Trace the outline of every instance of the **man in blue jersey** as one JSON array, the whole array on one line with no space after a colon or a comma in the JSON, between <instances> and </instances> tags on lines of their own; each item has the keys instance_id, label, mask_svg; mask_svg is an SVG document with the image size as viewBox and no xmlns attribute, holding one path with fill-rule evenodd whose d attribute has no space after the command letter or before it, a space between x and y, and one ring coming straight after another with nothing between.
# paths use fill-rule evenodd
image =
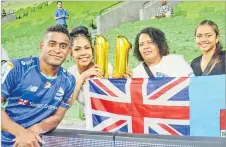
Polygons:
<instances>
[{"instance_id":1,"label":"man in blue jersey","mask_svg":"<svg viewBox=\"0 0 226 147\"><path fill-rule=\"evenodd\" d=\"M40 44L41 52L40 57L33 57L17 59L6 62L2 67L1 80L2 80L1 99L2 103L7 100L8 104L2 112L2 132L1 136L2 142L2 146L27 147L39 147L42 141L39 135L50 131L56 128L64 116L71 103L72 96L75 86L75 78L65 70L61 66L70 51L69 46L69 32L63 25L56 25L48 28L45 33L43 42Z\"/></svg>"},{"instance_id":2,"label":"man in blue jersey","mask_svg":"<svg viewBox=\"0 0 226 147\"><path fill-rule=\"evenodd\" d=\"M69 16L69 15L67 11L66 10L62 8L62 1L57 1L57 5L58 9L55 11L54 16L55 21L56 19L56 24L61 24L65 26L67 28L66 18L67 20Z\"/></svg>"}]
</instances>

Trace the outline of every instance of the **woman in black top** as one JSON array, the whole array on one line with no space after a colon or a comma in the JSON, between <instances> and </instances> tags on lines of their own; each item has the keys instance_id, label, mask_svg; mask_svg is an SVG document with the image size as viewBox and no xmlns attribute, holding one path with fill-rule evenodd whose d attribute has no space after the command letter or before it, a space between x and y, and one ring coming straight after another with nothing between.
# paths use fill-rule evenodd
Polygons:
<instances>
[{"instance_id":1,"label":"woman in black top","mask_svg":"<svg viewBox=\"0 0 226 147\"><path fill-rule=\"evenodd\" d=\"M191 66L196 76L211 75L216 75L225 74L225 51L222 51L222 46L219 41L220 36L219 35L219 30L217 24L210 20L203 20L197 27L195 31L196 43L197 47L201 49L202 55L196 58L192 61Z\"/></svg>"}]
</instances>

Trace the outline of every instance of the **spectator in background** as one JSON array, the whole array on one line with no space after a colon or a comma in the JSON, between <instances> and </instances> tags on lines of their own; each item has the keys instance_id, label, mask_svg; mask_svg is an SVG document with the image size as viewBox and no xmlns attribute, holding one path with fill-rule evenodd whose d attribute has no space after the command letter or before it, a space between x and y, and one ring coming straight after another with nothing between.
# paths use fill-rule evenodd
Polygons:
<instances>
[{"instance_id":1,"label":"spectator in background","mask_svg":"<svg viewBox=\"0 0 226 147\"><path fill-rule=\"evenodd\" d=\"M1 123L2 127L1 138L1 142L2 146L27 147L40 147L39 143L43 143L40 137L40 135L55 129L60 122L71 105L72 97L75 86L75 78L60 66L65 60L70 51L69 44L69 32L63 25L56 25L48 28L45 32L43 42L40 43L41 53L39 57L32 57L16 59L7 62L2 66L1 75L2 83L1 88L1 102L9 101L4 110L1 111L1 115L2 119Z\"/></svg>"},{"instance_id":2,"label":"spectator in background","mask_svg":"<svg viewBox=\"0 0 226 147\"><path fill-rule=\"evenodd\" d=\"M179 55L171 54L169 56L169 50L166 38L164 33L160 30L152 27L148 27L143 30L137 35L135 40L134 55L139 61L142 61L142 63L132 70L132 77L137 78L141 78L168 77L184 77L193 76L193 72L191 68L187 62L185 61L183 56Z\"/></svg>"},{"instance_id":3,"label":"spectator in background","mask_svg":"<svg viewBox=\"0 0 226 147\"><path fill-rule=\"evenodd\" d=\"M192 61L191 66L196 76L210 75L214 75L225 74L225 51L222 51L223 48L219 40L220 38L219 28L218 28L217 24L210 20L204 20L196 27L195 32L196 43L197 47L201 49L202 55L196 58Z\"/></svg>"},{"instance_id":4,"label":"spectator in background","mask_svg":"<svg viewBox=\"0 0 226 147\"><path fill-rule=\"evenodd\" d=\"M67 29L67 24L66 19L68 19L69 15L67 11L66 10L62 8L62 1L57 1L57 5L58 9L55 11L54 16L55 21L56 19L56 24L61 24L64 25Z\"/></svg>"},{"instance_id":5,"label":"spectator in background","mask_svg":"<svg viewBox=\"0 0 226 147\"><path fill-rule=\"evenodd\" d=\"M161 6L158 8L156 16L153 16L152 19L157 18L163 18L173 16L174 14L173 10L170 5L167 5L167 1L166 0L162 0L161 2Z\"/></svg>"},{"instance_id":6,"label":"spectator in background","mask_svg":"<svg viewBox=\"0 0 226 147\"><path fill-rule=\"evenodd\" d=\"M1 65L2 65L9 60L8 54L7 53L1 45Z\"/></svg>"}]
</instances>

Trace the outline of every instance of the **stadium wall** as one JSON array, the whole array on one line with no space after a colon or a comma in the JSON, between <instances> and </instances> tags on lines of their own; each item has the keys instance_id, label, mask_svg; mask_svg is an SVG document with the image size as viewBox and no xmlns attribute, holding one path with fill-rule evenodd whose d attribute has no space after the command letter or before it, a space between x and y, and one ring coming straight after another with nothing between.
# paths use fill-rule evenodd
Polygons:
<instances>
[{"instance_id":1,"label":"stadium wall","mask_svg":"<svg viewBox=\"0 0 226 147\"><path fill-rule=\"evenodd\" d=\"M142 9L144 3L148 1L130 1L122 4L117 7L116 7L109 11L98 16L97 16L96 20L97 28L97 34L106 34L106 33L109 29L118 27L121 23L131 21L136 21L140 19L139 10Z\"/></svg>"}]
</instances>

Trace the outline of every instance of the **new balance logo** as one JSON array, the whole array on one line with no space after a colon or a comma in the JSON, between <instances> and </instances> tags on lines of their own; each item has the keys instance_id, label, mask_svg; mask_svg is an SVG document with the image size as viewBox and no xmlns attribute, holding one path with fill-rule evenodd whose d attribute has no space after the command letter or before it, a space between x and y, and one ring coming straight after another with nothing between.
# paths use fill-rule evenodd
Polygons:
<instances>
[{"instance_id":1,"label":"new balance logo","mask_svg":"<svg viewBox=\"0 0 226 147\"><path fill-rule=\"evenodd\" d=\"M36 92L38 88L37 86L30 85L27 89L27 90L32 92Z\"/></svg>"},{"instance_id":2,"label":"new balance logo","mask_svg":"<svg viewBox=\"0 0 226 147\"><path fill-rule=\"evenodd\" d=\"M28 105L29 101L27 100L22 99L18 99L18 104L24 105Z\"/></svg>"}]
</instances>

